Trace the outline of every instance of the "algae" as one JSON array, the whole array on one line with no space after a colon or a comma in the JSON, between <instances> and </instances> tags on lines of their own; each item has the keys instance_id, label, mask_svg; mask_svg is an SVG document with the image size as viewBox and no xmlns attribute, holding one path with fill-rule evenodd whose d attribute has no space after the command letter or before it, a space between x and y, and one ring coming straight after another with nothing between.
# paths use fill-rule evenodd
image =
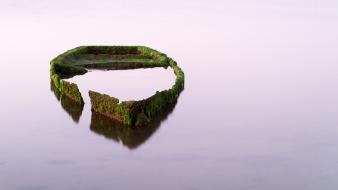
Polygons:
<instances>
[{"instance_id":1,"label":"algae","mask_svg":"<svg viewBox=\"0 0 338 190\"><path fill-rule=\"evenodd\" d=\"M54 88L55 87L52 80L50 85L51 89L54 93L54 94L57 99L61 104L62 108L70 115L74 122L78 123L80 118L82 114L83 108L83 104L77 102L70 98L64 94L61 94L59 90Z\"/></svg>"}]
</instances>

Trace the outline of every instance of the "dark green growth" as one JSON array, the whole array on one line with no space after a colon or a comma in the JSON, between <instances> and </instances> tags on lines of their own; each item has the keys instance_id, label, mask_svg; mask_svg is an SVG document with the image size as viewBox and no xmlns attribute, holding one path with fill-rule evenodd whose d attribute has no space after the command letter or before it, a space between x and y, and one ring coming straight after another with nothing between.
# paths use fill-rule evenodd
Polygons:
<instances>
[{"instance_id":1,"label":"dark green growth","mask_svg":"<svg viewBox=\"0 0 338 190\"><path fill-rule=\"evenodd\" d=\"M176 75L176 80L171 89L158 92L152 96L146 99L138 101L127 101L121 102L116 98L107 95L92 91L89 92L92 107L92 111L106 116L126 125L133 126L142 126L147 125L153 121L167 109L175 104L179 95L184 87L184 72L178 67L176 62L162 53L147 47L139 46L82 46L68 51L53 59L51 63L51 80L54 86L60 93L65 95L79 104L83 105L83 100L76 84L71 84L61 79L84 74L90 69L96 69L117 70L156 67L171 67Z\"/></svg>"},{"instance_id":2,"label":"dark green growth","mask_svg":"<svg viewBox=\"0 0 338 190\"><path fill-rule=\"evenodd\" d=\"M61 95L59 90L55 89L55 87L52 81L51 82L51 89L54 93L54 94L57 99L61 104L62 108L70 115L74 122L78 123L80 118L82 114L83 108L83 104L80 104L67 96L63 95Z\"/></svg>"},{"instance_id":3,"label":"dark green growth","mask_svg":"<svg viewBox=\"0 0 338 190\"><path fill-rule=\"evenodd\" d=\"M71 74L67 71L64 72L66 73L59 72L63 70L68 67L59 66L63 64L60 64L54 63L52 60L50 72L50 76L52 83L54 91L58 91L56 93L60 94L60 96L66 96L70 99L79 104L82 105L84 104L82 97L77 85L73 83L70 83L66 81L61 79L61 77L66 78L64 73ZM64 69L59 69L59 68L63 68ZM75 69L76 71L78 70L76 69Z\"/></svg>"}]
</instances>

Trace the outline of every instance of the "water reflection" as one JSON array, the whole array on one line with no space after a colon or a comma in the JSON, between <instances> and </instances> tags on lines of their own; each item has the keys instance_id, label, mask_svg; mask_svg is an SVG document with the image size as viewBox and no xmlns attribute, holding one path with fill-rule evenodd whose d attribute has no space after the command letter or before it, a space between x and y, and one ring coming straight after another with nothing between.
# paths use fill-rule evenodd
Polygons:
<instances>
[{"instance_id":1,"label":"water reflection","mask_svg":"<svg viewBox=\"0 0 338 190\"><path fill-rule=\"evenodd\" d=\"M102 135L107 138L117 142L121 142L122 144L130 149L135 149L145 142L155 133L160 126L162 121L165 121L172 112L176 104L176 101L173 105L166 110L154 120L146 126L138 127L133 127L125 126L119 123L115 122L111 119L103 115L93 112L92 113L91 120L90 129L97 134Z\"/></svg>"},{"instance_id":2,"label":"water reflection","mask_svg":"<svg viewBox=\"0 0 338 190\"><path fill-rule=\"evenodd\" d=\"M57 99L61 104L62 108L70 115L74 122L78 123L80 118L82 114L83 109L83 105L79 104L75 102L71 99L66 96L61 95L59 91L54 89L54 84L53 86L52 80L50 84L51 89L54 93L54 94Z\"/></svg>"},{"instance_id":3,"label":"water reflection","mask_svg":"<svg viewBox=\"0 0 338 190\"><path fill-rule=\"evenodd\" d=\"M90 130L96 134L103 136L108 139L118 143L122 143L126 147L132 150L137 148L148 140L157 130L160 126L162 122L166 120L173 111L178 101L176 101L159 115L159 116L147 125L140 127L134 127L126 126L98 113L92 112L91 117ZM55 96L60 103L64 111L66 111L71 118L72 118L77 124L81 116L83 110L83 106L81 106L65 96L60 95L60 93L56 90L54 90L53 84L51 81L51 89L54 93Z\"/></svg>"}]
</instances>

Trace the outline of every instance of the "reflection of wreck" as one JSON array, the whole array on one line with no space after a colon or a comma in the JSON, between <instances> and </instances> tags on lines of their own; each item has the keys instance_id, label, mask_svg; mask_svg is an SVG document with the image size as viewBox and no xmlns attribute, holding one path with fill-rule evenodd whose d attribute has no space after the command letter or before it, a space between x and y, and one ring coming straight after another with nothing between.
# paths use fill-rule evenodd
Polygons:
<instances>
[{"instance_id":1,"label":"reflection of wreck","mask_svg":"<svg viewBox=\"0 0 338 190\"><path fill-rule=\"evenodd\" d=\"M145 126L139 127L134 127L126 126L120 123L115 121L108 117L98 113L92 112L90 128L93 132L106 138L117 142L121 142L122 144L130 149L135 149L142 144L153 135L160 126L163 121L171 114L177 102L175 102L169 106L154 120L150 123ZM54 90L53 83L51 83L51 89L54 93L55 96L60 103L62 107L69 115L75 122L78 122L81 116L83 109L83 105L79 104L66 96L61 96L58 90Z\"/></svg>"},{"instance_id":2,"label":"reflection of wreck","mask_svg":"<svg viewBox=\"0 0 338 190\"><path fill-rule=\"evenodd\" d=\"M59 91L54 89L54 86L52 82L51 83L51 89L54 93L54 94L58 101L60 101L62 108L71 116L74 121L78 123L81 115L82 113L83 108L83 104L79 104L79 103L74 101L66 96L62 95L61 95Z\"/></svg>"},{"instance_id":3,"label":"reflection of wreck","mask_svg":"<svg viewBox=\"0 0 338 190\"><path fill-rule=\"evenodd\" d=\"M154 132L158 129L162 121L166 120L169 115L173 110L176 104L176 102L164 112L162 112L156 120L154 120L150 123L145 126L139 127L135 127L125 126L118 122L116 122L110 118L101 114L94 112L92 112L90 128L92 131L107 138L107 139L111 139L117 142L121 142L122 144L130 149L135 149L142 144L151 137Z\"/></svg>"}]
</instances>

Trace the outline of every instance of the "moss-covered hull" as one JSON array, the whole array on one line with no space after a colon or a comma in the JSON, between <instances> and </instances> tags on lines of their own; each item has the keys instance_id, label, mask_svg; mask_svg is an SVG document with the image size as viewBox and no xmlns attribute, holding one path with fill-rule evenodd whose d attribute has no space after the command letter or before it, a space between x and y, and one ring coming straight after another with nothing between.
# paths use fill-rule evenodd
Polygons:
<instances>
[{"instance_id":1,"label":"moss-covered hull","mask_svg":"<svg viewBox=\"0 0 338 190\"><path fill-rule=\"evenodd\" d=\"M50 72L51 80L55 88L62 94L76 102L83 105L84 103L77 85L63 80L65 78L71 77L75 75L81 75L86 73L88 69L103 69L107 70L112 69L116 70L123 69L130 69L156 67L171 67L176 75L175 83L170 89L159 92L146 99L137 101L129 101L119 102L118 98L92 91L89 92L92 107L92 111L106 116L126 125L133 126L143 126L148 124L154 120L169 107L173 106L176 102L179 95L184 87L184 72L178 67L176 62L162 53L147 47L139 46L82 46L68 51L64 53L52 60Z\"/></svg>"}]
</instances>

